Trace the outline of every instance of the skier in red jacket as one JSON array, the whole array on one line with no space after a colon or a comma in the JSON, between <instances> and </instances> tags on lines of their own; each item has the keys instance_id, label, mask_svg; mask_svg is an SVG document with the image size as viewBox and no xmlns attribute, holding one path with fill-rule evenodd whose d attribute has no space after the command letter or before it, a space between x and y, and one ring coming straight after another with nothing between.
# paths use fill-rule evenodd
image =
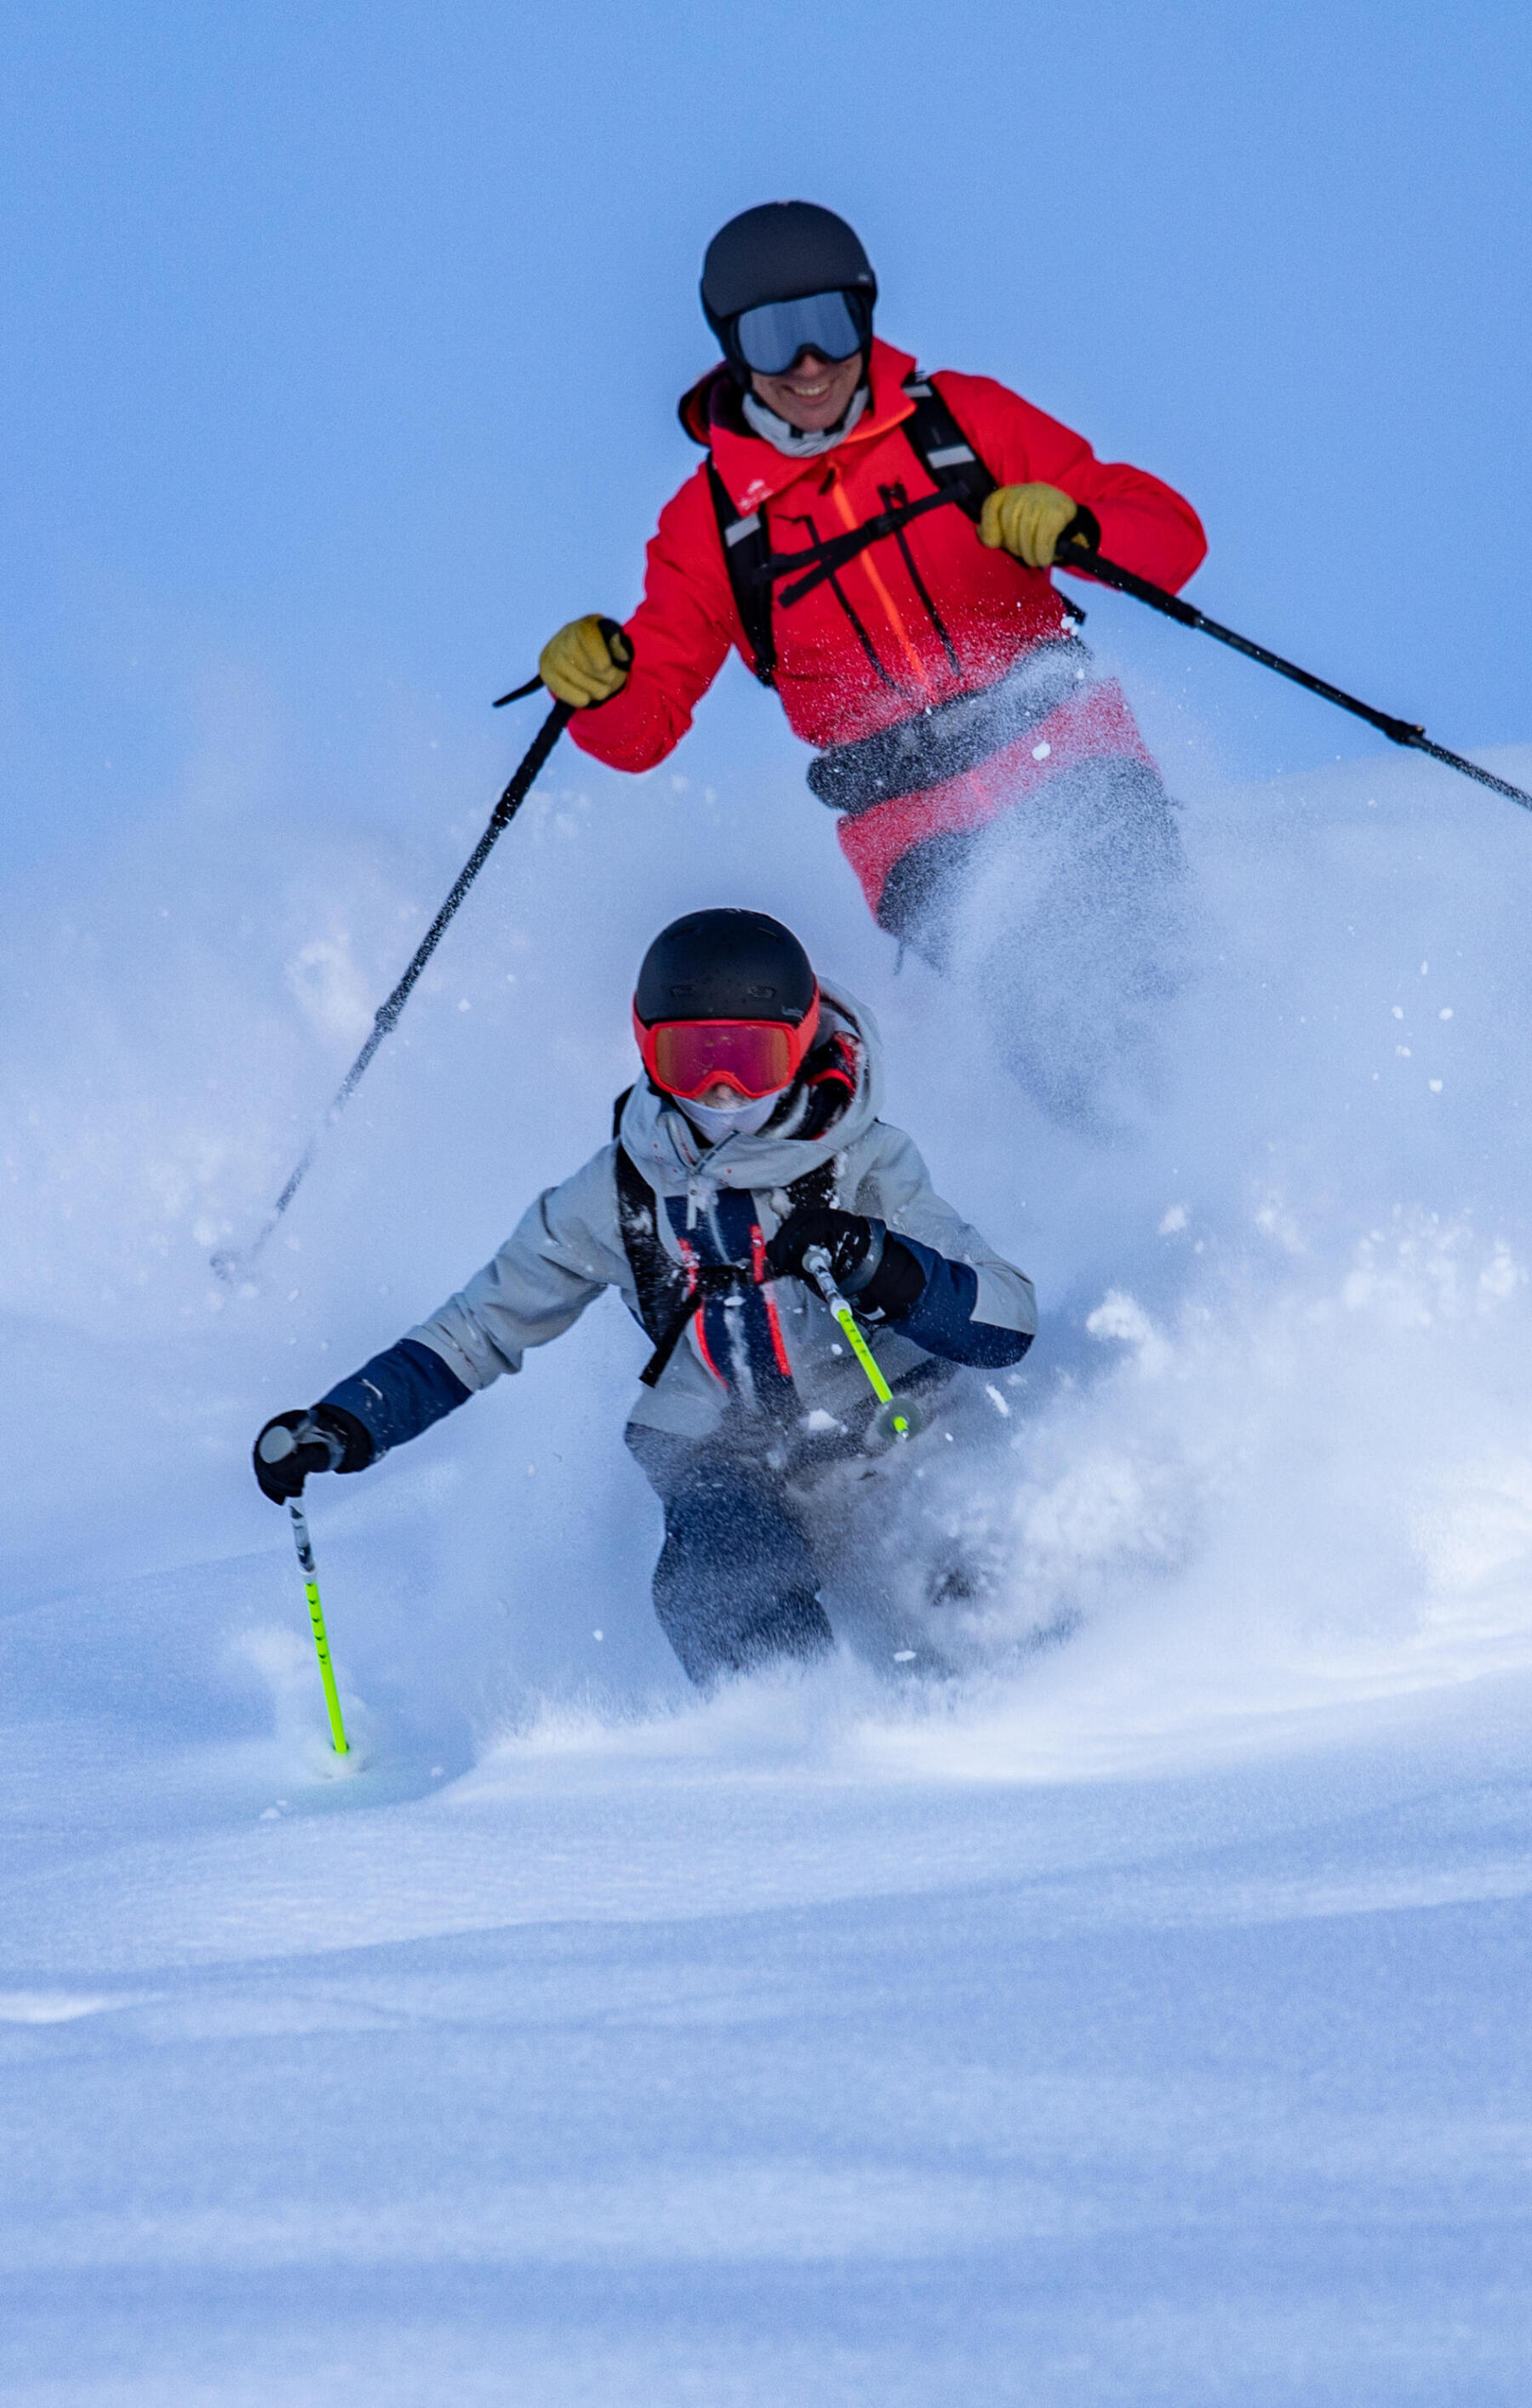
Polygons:
<instances>
[{"instance_id":1,"label":"skier in red jacket","mask_svg":"<svg viewBox=\"0 0 1532 2408\"><path fill-rule=\"evenodd\" d=\"M649 552L645 598L623 628L592 613L558 631L540 656L544 683L576 710L573 740L609 767L641 772L672 752L732 645L781 699L794 731L817 749L809 787L840 814L839 840L881 925L975 990L1001 1054L1044 1107L1077 1122L1109 1118L1112 1073L1143 1048L1143 1004L1164 989L1181 851L1160 778L1117 683L1099 676L1049 572L1063 536L1175 590L1204 558L1205 537L1191 506L1147 471L1097 460L1086 441L993 380L941 371L930 376L871 332L877 281L856 235L832 212L797 201L749 209L716 236L704 262L702 306L725 356L682 400L681 423L709 456L664 509Z\"/></svg>"}]
</instances>

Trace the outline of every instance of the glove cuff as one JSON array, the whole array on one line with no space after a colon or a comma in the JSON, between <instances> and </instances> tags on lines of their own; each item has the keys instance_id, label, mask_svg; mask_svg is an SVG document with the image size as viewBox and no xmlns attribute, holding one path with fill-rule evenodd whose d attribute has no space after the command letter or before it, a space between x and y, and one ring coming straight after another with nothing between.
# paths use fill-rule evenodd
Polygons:
<instances>
[{"instance_id":1,"label":"glove cuff","mask_svg":"<svg viewBox=\"0 0 1532 2408\"><path fill-rule=\"evenodd\" d=\"M904 1321L919 1303L926 1285L926 1269L911 1247L893 1234L884 1232L876 1273L860 1289L860 1302L864 1312L880 1312L887 1322Z\"/></svg>"},{"instance_id":2,"label":"glove cuff","mask_svg":"<svg viewBox=\"0 0 1532 2408\"><path fill-rule=\"evenodd\" d=\"M887 1232L885 1222L869 1216L867 1220L868 1240L866 1253L854 1270L840 1282L842 1293L849 1298L862 1296L876 1277L882 1261Z\"/></svg>"}]
</instances>

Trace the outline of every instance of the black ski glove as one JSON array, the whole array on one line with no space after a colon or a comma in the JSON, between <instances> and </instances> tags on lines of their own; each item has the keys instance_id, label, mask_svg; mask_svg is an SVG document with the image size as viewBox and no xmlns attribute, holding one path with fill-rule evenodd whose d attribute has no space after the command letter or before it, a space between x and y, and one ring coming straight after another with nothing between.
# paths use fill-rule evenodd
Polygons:
<instances>
[{"instance_id":1,"label":"black ski glove","mask_svg":"<svg viewBox=\"0 0 1532 2408\"><path fill-rule=\"evenodd\" d=\"M342 1409L320 1403L308 1410L284 1412L268 1421L258 1435L252 1454L254 1472L262 1492L279 1505L301 1495L307 1476L325 1470L354 1472L366 1468L374 1459L375 1446L371 1434L356 1417Z\"/></svg>"},{"instance_id":2,"label":"black ski glove","mask_svg":"<svg viewBox=\"0 0 1532 2408\"><path fill-rule=\"evenodd\" d=\"M916 1255L879 1220L825 1207L801 1206L793 1211L767 1247L767 1264L775 1277L796 1276L813 1287L814 1282L803 1266L807 1251L821 1246L829 1254L835 1284L866 1313L881 1312L889 1319L902 1319L912 1310L925 1288L925 1273Z\"/></svg>"}]
</instances>

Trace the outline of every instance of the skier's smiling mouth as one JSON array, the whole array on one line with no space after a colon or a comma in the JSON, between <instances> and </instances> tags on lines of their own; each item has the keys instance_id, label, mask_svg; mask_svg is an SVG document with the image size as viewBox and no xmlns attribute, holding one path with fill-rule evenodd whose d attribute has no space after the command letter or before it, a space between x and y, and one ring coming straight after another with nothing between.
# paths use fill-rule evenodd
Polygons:
<instances>
[{"instance_id":1,"label":"skier's smiling mouth","mask_svg":"<svg viewBox=\"0 0 1532 2408\"><path fill-rule=\"evenodd\" d=\"M857 352L841 361L827 361L809 351L797 365L775 376L754 371L752 380L755 394L771 408L805 432L821 431L838 423L849 406L863 374L863 357Z\"/></svg>"}]
</instances>

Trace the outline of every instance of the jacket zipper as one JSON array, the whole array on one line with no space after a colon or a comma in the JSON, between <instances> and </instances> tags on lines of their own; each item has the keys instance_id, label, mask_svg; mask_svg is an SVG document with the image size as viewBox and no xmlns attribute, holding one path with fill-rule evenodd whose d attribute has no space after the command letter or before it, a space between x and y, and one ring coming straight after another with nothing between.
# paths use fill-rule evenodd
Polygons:
<instances>
[{"instance_id":1,"label":"jacket zipper","mask_svg":"<svg viewBox=\"0 0 1532 2408\"><path fill-rule=\"evenodd\" d=\"M928 695L931 690L925 667L880 571L874 562L869 548L858 555L919 685ZM831 496L847 533L853 532L859 523L845 494L841 480L833 471L826 480Z\"/></svg>"}]
</instances>

